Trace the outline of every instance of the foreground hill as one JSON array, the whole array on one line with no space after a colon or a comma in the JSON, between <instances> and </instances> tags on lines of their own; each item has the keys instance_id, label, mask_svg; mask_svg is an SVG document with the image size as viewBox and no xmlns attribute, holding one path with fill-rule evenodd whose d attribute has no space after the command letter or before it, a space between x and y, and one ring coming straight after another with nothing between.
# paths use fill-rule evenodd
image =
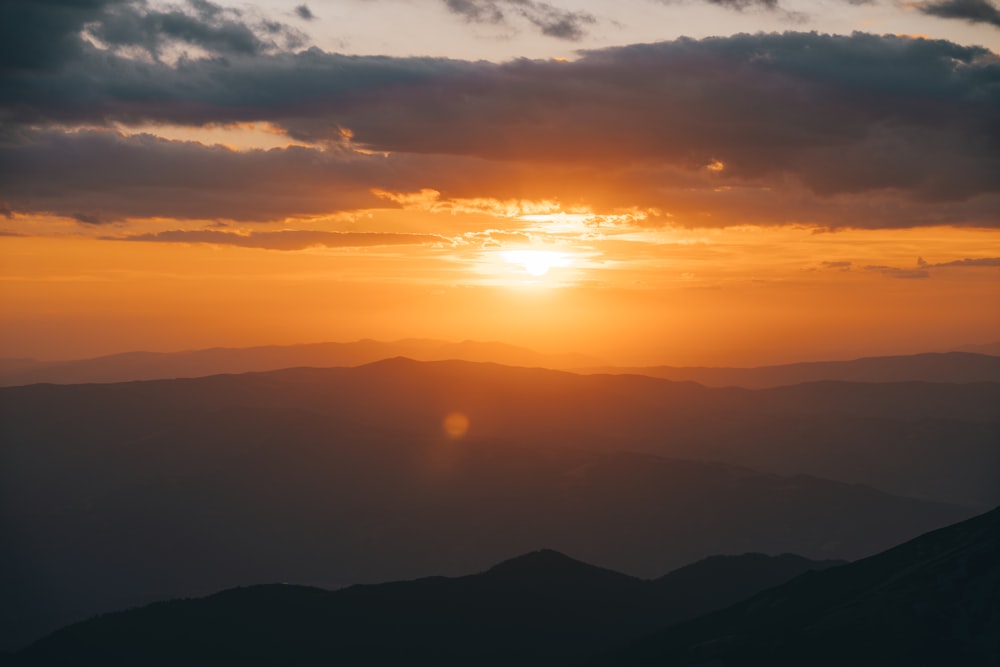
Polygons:
<instances>
[{"instance_id":1,"label":"foreground hill","mask_svg":"<svg viewBox=\"0 0 1000 667\"><path fill-rule=\"evenodd\" d=\"M918 383L815 383L757 391L705 387L638 376L584 376L547 370L458 362L423 362L395 358L356 368L306 369L183 380L84 386L34 386L0 389L1 425L15 442L74 443L99 448L123 438L172 437L171 432L203 420L210 429L213 411L289 411L323 416L322 433L336 439L369 433L381 438L440 437L443 417L461 411L469 420L469 436L535 445L642 451L670 457L720 461L783 475L806 474L873 486L897 494L962 504L981 510L1000 504L1000 383L938 384Z\"/></svg>"},{"instance_id":2,"label":"foreground hill","mask_svg":"<svg viewBox=\"0 0 1000 667\"><path fill-rule=\"evenodd\" d=\"M292 586L261 586L229 590L203 599L172 601L103 616L65 628L8 658L10 664L25 667L57 665L292 665L346 664L362 667L390 665L717 665L722 666L883 665L993 667L1000 659L1000 514L1000 509L933 532L859 562L832 568L787 556L772 560L758 555L709 559L654 581L644 581L585 564L552 551L531 552L476 575L353 587L335 592ZM709 589L709 610L741 597L731 589L758 590L765 578L777 584L743 601L696 618L689 596Z\"/></svg>"},{"instance_id":3,"label":"foreground hill","mask_svg":"<svg viewBox=\"0 0 1000 667\"><path fill-rule=\"evenodd\" d=\"M830 567L834 562L815 562L789 555L769 557L758 554L712 558L649 582L585 564L553 551L538 551L504 562L480 574L450 579L440 577L330 591L290 585L257 586L226 591L203 599L172 601L96 618L59 631L20 653L16 665L279 665L338 664L363 665L546 665L571 663L665 625L732 604L769 586L780 584L804 572Z\"/></svg>"},{"instance_id":4,"label":"foreground hill","mask_svg":"<svg viewBox=\"0 0 1000 667\"><path fill-rule=\"evenodd\" d=\"M637 642L627 649L610 652L595 664L618 665L849 665L936 667L941 665L992 666L1000 663L1000 508L974 519L930 533L879 555L845 566L803 576L728 609L677 626Z\"/></svg>"},{"instance_id":5,"label":"foreground hill","mask_svg":"<svg viewBox=\"0 0 1000 667\"><path fill-rule=\"evenodd\" d=\"M943 382L947 383L1000 382L1000 357L991 354L957 351L953 352L863 358L846 361L809 362L746 368L653 366L649 367L594 367L585 370L593 373L638 374L676 381L691 381L711 387L737 387L760 389L824 381L867 382Z\"/></svg>"}]
</instances>

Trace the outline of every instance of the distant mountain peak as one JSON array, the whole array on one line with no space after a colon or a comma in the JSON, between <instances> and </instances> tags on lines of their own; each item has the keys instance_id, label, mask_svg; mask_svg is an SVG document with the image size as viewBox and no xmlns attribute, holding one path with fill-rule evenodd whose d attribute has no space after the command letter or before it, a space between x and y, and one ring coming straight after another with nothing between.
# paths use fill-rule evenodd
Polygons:
<instances>
[{"instance_id":1,"label":"distant mountain peak","mask_svg":"<svg viewBox=\"0 0 1000 667\"><path fill-rule=\"evenodd\" d=\"M549 580L566 577L576 577L584 574L609 576L623 579L633 579L631 577L577 560L558 551L550 549L540 549L504 561L487 570L484 574L493 577L500 576L528 580L539 578Z\"/></svg>"}]
</instances>

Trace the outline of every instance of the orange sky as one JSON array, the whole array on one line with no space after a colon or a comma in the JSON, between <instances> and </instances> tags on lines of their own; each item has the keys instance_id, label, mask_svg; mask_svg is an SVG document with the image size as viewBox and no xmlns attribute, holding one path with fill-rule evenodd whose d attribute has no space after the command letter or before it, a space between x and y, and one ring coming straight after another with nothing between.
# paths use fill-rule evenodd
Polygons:
<instances>
[{"instance_id":1,"label":"orange sky","mask_svg":"<svg viewBox=\"0 0 1000 667\"><path fill-rule=\"evenodd\" d=\"M644 228L626 224L592 231L557 221L532 221L524 239L485 240L458 232L447 241L390 246L280 250L201 243L132 242L107 240L73 234L0 238L4 259L0 272L0 343L8 356L71 358L136 349L164 350L373 338L388 340L411 337L500 340L548 351L580 351L614 363L747 364L945 349L965 343L988 342L1000 331L1000 287L996 267L949 263L1000 256L1000 234L992 230L941 228L824 232L796 227ZM469 225L458 213L423 214L440 234ZM541 269L517 262L536 252L541 252ZM511 223L499 218L493 227Z\"/></svg>"},{"instance_id":2,"label":"orange sky","mask_svg":"<svg viewBox=\"0 0 1000 667\"><path fill-rule=\"evenodd\" d=\"M45 3L11 0L19 23L0 68L0 357L72 358L127 351L416 337L497 340L550 352L579 352L618 364L744 365L939 350L1000 340L1000 97L1000 59L989 45L995 30L951 1L852 4L841 14L798 2L659 3L656 16L690 17L697 38L647 35L652 4L624 3L611 18L595 2L515 3L505 0L436 3L424 26L443 35L432 58L358 48L337 53L318 7L306 13L263 1L252 14L220 5L100 0L56 14ZM359 2L358 35L377 28L387 5ZM505 56L481 60L467 31L505 43ZM557 58L517 58L558 42ZM157 33L167 17L192 30ZM764 32L744 31L756 19Z\"/></svg>"}]
</instances>

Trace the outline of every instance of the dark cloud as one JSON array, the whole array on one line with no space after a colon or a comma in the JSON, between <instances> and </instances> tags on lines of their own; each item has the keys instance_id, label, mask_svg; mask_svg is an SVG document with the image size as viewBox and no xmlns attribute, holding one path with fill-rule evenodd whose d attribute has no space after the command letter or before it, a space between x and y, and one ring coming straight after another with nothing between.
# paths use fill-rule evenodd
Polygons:
<instances>
[{"instance_id":1,"label":"dark cloud","mask_svg":"<svg viewBox=\"0 0 1000 667\"><path fill-rule=\"evenodd\" d=\"M141 234L118 237L101 237L105 240L148 242L229 245L241 247L289 251L317 247L362 247L423 244L450 243L448 239L440 236L427 234L359 232L338 232L303 230L293 230L240 233L205 230L172 230L157 233Z\"/></svg>"},{"instance_id":2,"label":"dark cloud","mask_svg":"<svg viewBox=\"0 0 1000 667\"><path fill-rule=\"evenodd\" d=\"M852 266L852 261L821 261L821 266L826 269L840 270L844 271L849 270Z\"/></svg>"},{"instance_id":3,"label":"dark cloud","mask_svg":"<svg viewBox=\"0 0 1000 667\"><path fill-rule=\"evenodd\" d=\"M503 24L507 22L509 13L520 16L540 30L543 34L561 39L576 40L584 36L585 26L595 24L596 18L589 13L562 9L545 2L534 0L443 0L448 10L471 22L495 24Z\"/></svg>"},{"instance_id":4,"label":"dark cloud","mask_svg":"<svg viewBox=\"0 0 1000 667\"><path fill-rule=\"evenodd\" d=\"M106 223L107 221L102 219L98 214L77 212L70 214L69 217L80 223L87 225L101 225Z\"/></svg>"},{"instance_id":5,"label":"dark cloud","mask_svg":"<svg viewBox=\"0 0 1000 667\"><path fill-rule=\"evenodd\" d=\"M282 23L265 19L249 22L240 11L228 9L205 0L188 0L188 12L179 8L162 11L151 10L143 4L135 3L119 4L107 8L100 18L87 25L87 33L111 48L138 47L157 59L166 47L176 44L195 46L213 54L228 55L253 55L275 51L284 48L298 48L306 42L304 34Z\"/></svg>"},{"instance_id":6,"label":"dark cloud","mask_svg":"<svg viewBox=\"0 0 1000 667\"><path fill-rule=\"evenodd\" d=\"M105 219L164 215L265 220L373 205L372 187L403 193L432 187L447 197L536 197L611 209L626 206L668 207L692 225L737 222L785 222L864 227L964 224L995 226L1000 183L1000 62L987 50L947 42L861 34L849 36L786 33L675 41L585 52L574 62L520 60L499 64L442 59L344 56L312 49L296 53L261 53L167 63L142 62L84 45L79 57L43 75L19 70L0 82L0 194L16 211L95 212ZM220 124L267 120L298 139L321 147L250 153L102 132L35 131L32 126L127 123ZM209 17L215 4L191 5L192 16Z\"/></svg>"},{"instance_id":7,"label":"dark cloud","mask_svg":"<svg viewBox=\"0 0 1000 667\"><path fill-rule=\"evenodd\" d=\"M0 201L0 215L7 219L13 219L14 215L13 209L11 208L9 203L5 201Z\"/></svg>"},{"instance_id":8,"label":"dark cloud","mask_svg":"<svg viewBox=\"0 0 1000 667\"><path fill-rule=\"evenodd\" d=\"M300 18L307 21L311 21L317 18L316 17L309 7L304 4L295 7L294 10L295 14Z\"/></svg>"},{"instance_id":9,"label":"dark cloud","mask_svg":"<svg viewBox=\"0 0 1000 667\"><path fill-rule=\"evenodd\" d=\"M40 69L54 67L81 56L84 47L78 33L86 23L99 19L107 9L125 4L128 0L3 0L0 4L0 72L22 69Z\"/></svg>"},{"instance_id":10,"label":"dark cloud","mask_svg":"<svg viewBox=\"0 0 1000 667\"><path fill-rule=\"evenodd\" d=\"M984 23L1000 27L1000 9L988 0L935 0L928 2L921 2L916 5L920 11L927 14L944 18L959 19L974 23Z\"/></svg>"},{"instance_id":11,"label":"dark cloud","mask_svg":"<svg viewBox=\"0 0 1000 667\"><path fill-rule=\"evenodd\" d=\"M907 279L922 279L931 277L931 270L943 268L989 268L1000 267L1000 258L965 258L958 260L936 263L928 263L922 257L918 257L916 268L904 268L876 265L864 266L865 270L878 272L889 277Z\"/></svg>"},{"instance_id":12,"label":"dark cloud","mask_svg":"<svg viewBox=\"0 0 1000 667\"><path fill-rule=\"evenodd\" d=\"M927 268L982 267L1000 267L1000 258L965 258L963 259L940 263L930 264L923 262L920 265Z\"/></svg>"},{"instance_id":13,"label":"dark cloud","mask_svg":"<svg viewBox=\"0 0 1000 667\"><path fill-rule=\"evenodd\" d=\"M490 164L472 159L428 156L364 154L337 147L315 149L299 147L243 152L192 142L171 141L149 135L123 136L111 131L47 132L32 133L30 140L19 144L0 144L0 196L8 201L12 212L62 215L89 224L114 222L129 218L168 217L187 219L229 219L243 221L263 221L395 205L373 194L372 189L400 192L418 191L428 183L448 183L460 194L465 183L490 183L499 180Z\"/></svg>"},{"instance_id":14,"label":"dark cloud","mask_svg":"<svg viewBox=\"0 0 1000 667\"><path fill-rule=\"evenodd\" d=\"M930 278L930 273L926 270L922 268L918 268L912 269L878 265L868 265L863 268L867 271L877 272L887 277L901 279L925 279Z\"/></svg>"}]
</instances>

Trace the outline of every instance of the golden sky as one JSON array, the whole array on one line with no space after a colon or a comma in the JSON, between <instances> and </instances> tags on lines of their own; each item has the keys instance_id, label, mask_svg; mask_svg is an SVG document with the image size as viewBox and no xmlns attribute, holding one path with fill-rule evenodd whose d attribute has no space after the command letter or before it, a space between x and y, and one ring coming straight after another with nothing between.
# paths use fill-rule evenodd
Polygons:
<instances>
[{"instance_id":1,"label":"golden sky","mask_svg":"<svg viewBox=\"0 0 1000 667\"><path fill-rule=\"evenodd\" d=\"M480 0L458 5L434 2L265 3L239 10L210 2L158 3L106 0L65 13L43 2L13 1L8 9L0 85L0 356L56 359L125 351L414 337L498 340L546 351L580 351L614 363L740 365L940 350L1000 339L1000 97L1000 61L994 51L1000 16L993 5L952 1L818 5L758 1L600 4ZM331 20L347 6L357 12L355 24ZM672 22L657 33L649 17L686 19Z\"/></svg>"}]
</instances>

